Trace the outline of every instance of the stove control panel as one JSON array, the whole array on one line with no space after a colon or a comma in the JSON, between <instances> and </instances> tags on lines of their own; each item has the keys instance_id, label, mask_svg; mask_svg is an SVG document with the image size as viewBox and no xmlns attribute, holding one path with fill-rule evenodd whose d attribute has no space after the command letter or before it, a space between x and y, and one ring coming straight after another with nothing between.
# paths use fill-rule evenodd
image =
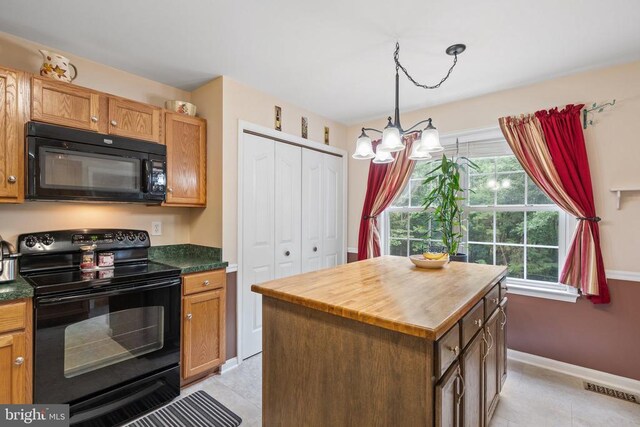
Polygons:
<instances>
[{"instance_id":1,"label":"stove control panel","mask_svg":"<svg viewBox=\"0 0 640 427\"><path fill-rule=\"evenodd\" d=\"M81 229L79 230L69 230L33 233L20 235L18 239L19 251L23 254L52 253L61 252L74 252L79 250L80 246L95 245L97 251L139 248L147 248L151 245L148 232L143 230L117 229Z\"/></svg>"}]
</instances>

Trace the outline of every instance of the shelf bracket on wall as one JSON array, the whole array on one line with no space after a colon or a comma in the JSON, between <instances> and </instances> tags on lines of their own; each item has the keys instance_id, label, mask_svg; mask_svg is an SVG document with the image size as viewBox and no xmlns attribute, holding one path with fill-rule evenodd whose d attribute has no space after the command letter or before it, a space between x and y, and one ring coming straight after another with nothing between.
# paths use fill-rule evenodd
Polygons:
<instances>
[{"instance_id":1,"label":"shelf bracket on wall","mask_svg":"<svg viewBox=\"0 0 640 427\"><path fill-rule=\"evenodd\" d=\"M631 187L629 188L612 188L610 191L615 193L616 197L616 209L620 209L622 193L627 192L640 192L640 187Z\"/></svg>"},{"instance_id":2,"label":"shelf bracket on wall","mask_svg":"<svg viewBox=\"0 0 640 427\"><path fill-rule=\"evenodd\" d=\"M594 125L593 120L589 118L589 114L598 113L603 112L605 108L614 106L616 102L614 98L611 102L601 104L593 103L590 107L582 109L583 129L587 129L588 125Z\"/></svg>"}]
</instances>

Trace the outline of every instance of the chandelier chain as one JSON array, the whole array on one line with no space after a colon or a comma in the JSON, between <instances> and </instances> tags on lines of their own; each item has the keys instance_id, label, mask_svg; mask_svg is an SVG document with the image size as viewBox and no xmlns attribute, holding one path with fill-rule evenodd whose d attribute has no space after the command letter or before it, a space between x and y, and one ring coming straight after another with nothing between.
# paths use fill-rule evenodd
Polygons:
<instances>
[{"instance_id":1,"label":"chandelier chain","mask_svg":"<svg viewBox=\"0 0 640 427\"><path fill-rule=\"evenodd\" d=\"M405 67L400 64L399 59L399 52L400 46L398 41L396 47L394 54L394 59L396 66L396 72L399 69L403 71L407 78L416 86L426 89L436 89L440 87L450 76L453 70L457 63L457 55L458 54L454 53L454 58L453 63L446 75L442 78L440 82L434 85L430 85L422 84L416 81L408 72Z\"/></svg>"}]
</instances>

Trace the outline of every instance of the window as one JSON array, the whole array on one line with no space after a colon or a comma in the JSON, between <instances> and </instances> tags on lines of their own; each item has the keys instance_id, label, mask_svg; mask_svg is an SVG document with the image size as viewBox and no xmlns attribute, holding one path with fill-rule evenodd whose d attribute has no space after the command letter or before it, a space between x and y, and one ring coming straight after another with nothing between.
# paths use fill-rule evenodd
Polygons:
<instances>
[{"instance_id":1,"label":"window","mask_svg":"<svg viewBox=\"0 0 640 427\"><path fill-rule=\"evenodd\" d=\"M484 155L469 156L479 168L468 168L463 176L464 186L467 190L465 196L465 216L463 220L467 229L460 250L468 254L469 262L508 265L508 279L513 290L522 289L529 296L531 290L541 290L560 295L558 299L575 300L575 291L558 283L559 272L565 255L565 244L568 240L567 230L573 230L573 220L557 207L528 177L513 154L506 150L498 150L500 155L486 155L486 148ZM423 199L430 189L423 184L425 177L432 169L435 162L418 162L406 188L385 212L383 226L384 248L388 254L404 256L443 249L437 225L423 209Z\"/></svg>"}]
</instances>

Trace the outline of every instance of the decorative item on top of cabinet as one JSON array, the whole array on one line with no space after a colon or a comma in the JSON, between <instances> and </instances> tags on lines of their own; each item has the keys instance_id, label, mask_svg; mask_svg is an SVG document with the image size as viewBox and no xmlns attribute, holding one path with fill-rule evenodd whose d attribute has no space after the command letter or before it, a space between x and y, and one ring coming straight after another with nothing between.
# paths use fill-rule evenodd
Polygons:
<instances>
[{"instance_id":1,"label":"decorative item on top of cabinet","mask_svg":"<svg viewBox=\"0 0 640 427\"><path fill-rule=\"evenodd\" d=\"M187 116L177 113L165 112L166 132L165 142L167 149L167 189L165 206L206 206L206 121L200 118Z\"/></svg>"},{"instance_id":2,"label":"decorative item on top of cabinet","mask_svg":"<svg viewBox=\"0 0 640 427\"><path fill-rule=\"evenodd\" d=\"M107 112L102 104L107 100L100 92L62 82L57 82L47 78L32 77L31 104L31 116L32 120L44 122L81 129L106 133Z\"/></svg>"},{"instance_id":3,"label":"decorative item on top of cabinet","mask_svg":"<svg viewBox=\"0 0 640 427\"><path fill-rule=\"evenodd\" d=\"M329 127L324 126L324 143L327 145L329 145Z\"/></svg>"},{"instance_id":4,"label":"decorative item on top of cabinet","mask_svg":"<svg viewBox=\"0 0 640 427\"><path fill-rule=\"evenodd\" d=\"M24 73L0 67L0 203L21 203L24 199L24 168L24 128L23 124L28 114L26 110L28 103L26 97L28 97L28 82Z\"/></svg>"},{"instance_id":5,"label":"decorative item on top of cabinet","mask_svg":"<svg viewBox=\"0 0 640 427\"><path fill-rule=\"evenodd\" d=\"M69 59L57 53L44 50L39 50L39 51L43 57L43 63L40 69L40 75L59 81L72 82L77 76L77 69L69 60ZM71 76L70 68L73 68L73 76Z\"/></svg>"},{"instance_id":6,"label":"decorative item on top of cabinet","mask_svg":"<svg viewBox=\"0 0 640 427\"><path fill-rule=\"evenodd\" d=\"M108 101L109 109L109 133L120 136L146 140L158 143L163 142L161 141L162 115L162 110L157 107L132 101L126 99L110 96Z\"/></svg>"},{"instance_id":7,"label":"decorative item on top of cabinet","mask_svg":"<svg viewBox=\"0 0 640 427\"><path fill-rule=\"evenodd\" d=\"M31 298L0 304L0 379L0 404L28 404L32 402L32 303Z\"/></svg>"},{"instance_id":8,"label":"decorative item on top of cabinet","mask_svg":"<svg viewBox=\"0 0 640 427\"><path fill-rule=\"evenodd\" d=\"M226 273L225 269L201 272L183 276L183 283L182 356L182 379L185 384L207 375L225 362L225 325Z\"/></svg>"},{"instance_id":9,"label":"decorative item on top of cabinet","mask_svg":"<svg viewBox=\"0 0 640 427\"><path fill-rule=\"evenodd\" d=\"M166 100L165 103L165 108L170 111L194 117L196 115L197 107L193 104L185 101L173 100Z\"/></svg>"},{"instance_id":10,"label":"decorative item on top of cabinet","mask_svg":"<svg viewBox=\"0 0 640 427\"><path fill-rule=\"evenodd\" d=\"M306 117L302 117L301 120L301 134L302 138L307 139L308 137L308 118Z\"/></svg>"},{"instance_id":11,"label":"decorative item on top of cabinet","mask_svg":"<svg viewBox=\"0 0 640 427\"><path fill-rule=\"evenodd\" d=\"M281 107L277 106L275 106L275 130L280 131L282 130L281 113Z\"/></svg>"}]
</instances>

